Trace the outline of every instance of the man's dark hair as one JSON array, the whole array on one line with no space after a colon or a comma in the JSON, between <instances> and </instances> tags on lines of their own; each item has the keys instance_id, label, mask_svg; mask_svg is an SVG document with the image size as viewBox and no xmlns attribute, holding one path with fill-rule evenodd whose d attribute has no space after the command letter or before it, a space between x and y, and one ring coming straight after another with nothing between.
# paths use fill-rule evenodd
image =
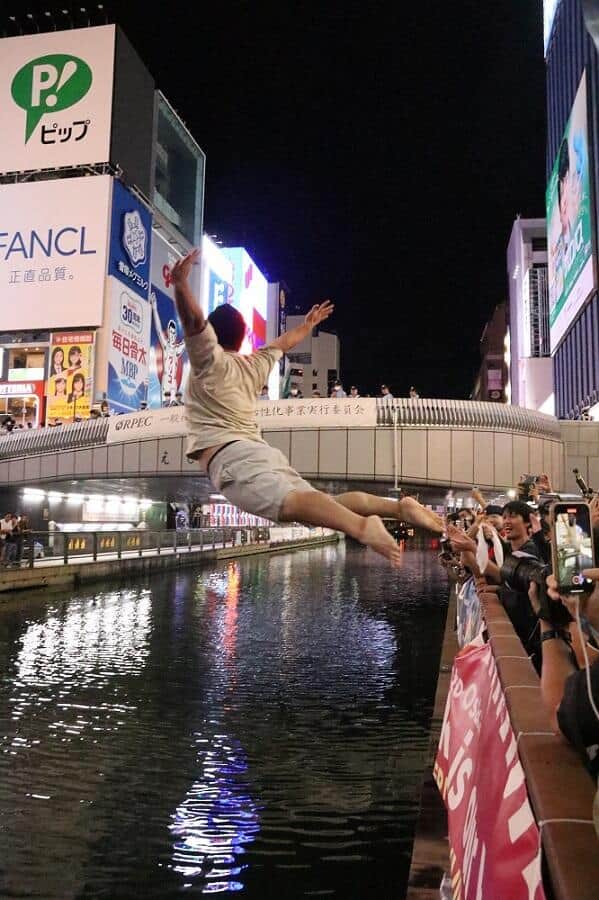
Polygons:
<instances>
[{"instance_id":1,"label":"man's dark hair","mask_svg":"<svg viewBox=\"0 0 599 900\"><path fill-rule=\"evenodd\" d=\"M508 513L512 515L521 515L525 523L530 523L531 507L523 501L514 500L507 503L503 508L503 514Z\"/></svg>"},{"instance_id":2,"label":"man's dark hair","mask_svg":"<svg viewBox=\"0 0 599 900\"><path fill-rule=\"evenodd\" d=\"M570 163L568 142L567 138L563 140L560 149L558 159L558 197L561 202L562 183L568 174L570 167Z\"/></svg>"},{"instance_id":3,"label":"man's dark hair","mask_svg":"<svg viewBox=\"0 0 599 900\"><path fill-rule=\"evenodd\" d=\"M224 350L238 352L243 342L246 332L246 324L241 313L228 303L224 303L219 306L208 316L208 320L214 329L218 342Z\"/></svg>"}]
</instances>

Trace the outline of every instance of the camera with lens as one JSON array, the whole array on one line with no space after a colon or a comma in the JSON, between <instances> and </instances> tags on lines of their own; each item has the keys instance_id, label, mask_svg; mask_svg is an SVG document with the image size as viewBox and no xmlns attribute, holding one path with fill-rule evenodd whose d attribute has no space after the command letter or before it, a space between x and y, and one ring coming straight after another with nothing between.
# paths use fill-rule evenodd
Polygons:
<instances>
[{"instance_id":1,"label":"camera with lens","mask_svg":"<svg viewBox=\"0 0 599 900\"><path fill-rule=\"evenodd\" d=\"M554 601L548 596L546 584L546 577L552 573L551 566L543 563L534 557L524 556L517 556L512 554L506 557L500 571L502 583L515 592L528 595L529 585L534 582L537 586L540 605L539 616L553 625L563 627L572 621L572 617L561 601Z\"/></svg>"}]
</instances>

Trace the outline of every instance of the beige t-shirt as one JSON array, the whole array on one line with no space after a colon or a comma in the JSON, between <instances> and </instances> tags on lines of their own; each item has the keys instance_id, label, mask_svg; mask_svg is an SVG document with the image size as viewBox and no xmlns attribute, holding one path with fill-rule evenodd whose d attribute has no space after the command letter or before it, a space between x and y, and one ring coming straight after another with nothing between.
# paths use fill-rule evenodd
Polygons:
<instances>
[{"instance_id":1,"label":"beige t-shirt","mask_svg":"<svg viewBox=\"0 0 599 900\"><path fill-rule=\"evenodd\" d=\"M204 449L234 440L251 440L263 442L256 418L257 395L267 381L271 370L282 355L282 350L266 347L246 356L233 352L225 351L218 343L213 327L208 322L203 331L185 339L191 367L185 390L185 411L188 429L187 454L190 455Z\"/></svg>"}]
</instances>

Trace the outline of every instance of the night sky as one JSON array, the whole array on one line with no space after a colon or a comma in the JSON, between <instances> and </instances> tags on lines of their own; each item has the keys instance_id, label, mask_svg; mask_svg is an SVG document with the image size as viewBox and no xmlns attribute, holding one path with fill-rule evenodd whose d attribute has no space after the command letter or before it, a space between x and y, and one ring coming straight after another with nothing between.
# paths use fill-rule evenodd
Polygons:
<instances>
[{"instance_id":1,"label":"night sky","mask_svg":"<svg viewBox=\"0 0 599 900\"><path fill-rule=\"evenodd\" d=\"M478 365L480 334L495 305L506 298L505 252L513 217L544 215L545 98L541 0L481 0L328 3L176 2L161 4L159 14L150 14L147 2L107 3L112 19L122 26L163 91L207 154L205 229L230 245L244 244L271 280L284 279L291 289L291 304L302 311L326 296L337 304L332 326L342 339L342 380L372 394L384 380L397 395L406 395L412 382L424 396L468 397Z\"/></svg>"}]
</instances>

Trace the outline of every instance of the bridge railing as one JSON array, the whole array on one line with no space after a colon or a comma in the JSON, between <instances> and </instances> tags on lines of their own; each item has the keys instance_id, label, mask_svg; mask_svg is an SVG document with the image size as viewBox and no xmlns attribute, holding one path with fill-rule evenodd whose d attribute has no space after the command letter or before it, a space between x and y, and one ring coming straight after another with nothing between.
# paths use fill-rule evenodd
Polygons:
<instances>
[{"instance_id":1,"label":"bridge railing","mask_svg":"<svg viewBox=\"0 0 599 900\"><path fill-rule=\"evenodd\" d=\"M388 401L383 398L376 398L376 425L383 427L422 427L508 431L554 439L560 439L560 424L554 417L508 405L482 402L428 398L415 399L399 398ZM27 430L17 430L0 437L0 459L24 457L47 452L100 446L106 443L109 427L109 418L99 418L61 426ZM350 415L347 420L347 428L355 424ZM289 420L289 428L299 427L297 422ZM285 404L306 402L299 400L286 400ZM157 437L161 434L148 434L147 437Z\"/></svg>"},{"instance_id":2,"label":"bridge railing","mask_svg":"<svg viewBox=\"0 0 599 900\"><path fill-rule=\"evenodd\" d=\"M275 526L216 526L197 529L158 531L144 529L68 532L62 531L28 532L19 544L5 544L0 562L0 572L7 569L89 562L94 562L100 559L121 559L168 554L178 554L246 545L293 543L334 535L333 531L325 528L290 525L283 528Z\"/></svg>"}]
</instances>

